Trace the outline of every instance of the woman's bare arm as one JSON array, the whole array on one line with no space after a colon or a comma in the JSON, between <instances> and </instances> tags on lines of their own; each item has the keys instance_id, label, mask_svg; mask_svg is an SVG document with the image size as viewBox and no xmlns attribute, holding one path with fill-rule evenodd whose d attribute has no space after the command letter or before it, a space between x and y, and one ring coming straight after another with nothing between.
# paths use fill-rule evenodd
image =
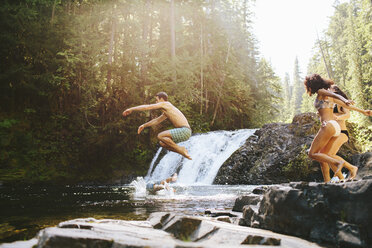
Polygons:
<instances>
[{"instance_id":1,"label":"woman's bare arm","mask_svg":"<svg viewBox=\"0 0 372 248\"><path fill-rule=\"evenodd\" d=\"M347 105L341 101L340 100L334 99L334 102L340 106L341 106L348 109L352 110L357 111L367 116L371 116L371 112L372 112L371 110L364 110L357 107L351 105Z\"/></svg>"},{"instance_id":2,"label":"woman's bare arm","mask_svg":"<svg viewBox=\"0 0 372 248\"><path fill-rule=\"evenodd\" d=\"M325 89L319 89L318 92L319 95L324 96L331 97L336 100L337 100L337 99L341 101L346 105L348 106L354 103L352 100L349 100L345 98L340 95L329 91Z\"/></svg>"}]
</instances>

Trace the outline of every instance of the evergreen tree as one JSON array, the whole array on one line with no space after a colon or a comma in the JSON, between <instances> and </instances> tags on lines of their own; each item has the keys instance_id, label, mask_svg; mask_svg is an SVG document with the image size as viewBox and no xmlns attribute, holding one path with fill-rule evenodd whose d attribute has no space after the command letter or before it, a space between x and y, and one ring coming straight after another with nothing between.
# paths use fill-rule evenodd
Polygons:
<instances>
[{"instance_id":1,"label":"evergreen tree","mask_svg":"<svg viewBox=\"0 0 372 248\"><path fill-rule=\"evenodd\" d=\"M297 114L301 113L301 106L302 102L304 90L303 82L301 81L299 67L298 60L296 56L294 67L293 78L293 87L290 105L291 105L291 115L292 117Z\"/></svg>"},{"instance_id":2,"label":"evergreen tree","mask_svg":"<svg viewBox=\"0 0 372 248\"><path fill-rule=\"evenodd\" d=\"M286 122L290 122L291 120L291 109L290 102L291 98L290 89L291 91L290 84L290 78L288 73L286 73L285 76L283 83L283 91L282 112L281 111L282 115L281 121Z\"/></svg>"}]
</instances>

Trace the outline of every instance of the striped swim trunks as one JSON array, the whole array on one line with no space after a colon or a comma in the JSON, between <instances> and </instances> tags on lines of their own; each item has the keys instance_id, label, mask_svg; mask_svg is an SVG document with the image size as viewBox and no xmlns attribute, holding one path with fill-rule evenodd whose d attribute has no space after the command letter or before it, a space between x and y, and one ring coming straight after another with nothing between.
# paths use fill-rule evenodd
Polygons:
<instances>
[{"instance_id":1,"label":"striped swim trunks","mask_svg":"<svg viewBox=\"0 0 372 248\"><path fill-rule=\"evenodd\" d=\"M172 139L175 143L177 143L188 140L191 136L192 132L190 128L188 127L183 127L179 128L171 129L170 131Z\"/></svg>"}]
</instances>

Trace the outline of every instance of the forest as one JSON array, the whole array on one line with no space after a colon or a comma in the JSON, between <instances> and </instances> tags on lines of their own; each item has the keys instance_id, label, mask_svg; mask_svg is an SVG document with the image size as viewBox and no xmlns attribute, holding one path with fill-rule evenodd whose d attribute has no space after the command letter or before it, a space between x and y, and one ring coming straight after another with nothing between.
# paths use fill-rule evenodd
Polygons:
<instances>
[{"instance_id":1,"label":"forest","mask_svg":"<svg viewBox=\"0 0 372 248\"><path fill-rule=\"evenodd\" d=\"M267 123L276 122L291 122L294 115L303 112L315 112L311 98L304 94L303 79L307 74L318 73L335 81L361 108L370 109L372 104L372 9L370 0L351 0L345 3L334 2L335 12L326 31L321 33L318 41L314 46L314 53L306 72L299 71L298 60L294 61L296 70L282 79L276 75L271 65L260 53L257 40L252 30L254 0L218 0L214 1L180 0L9 0L1 2L0 11L0 53L2 57L0 71L0 183L115 183L119 180L145 174L149 164L158 146L156 136L157 132L171 127L169 122L145 130L141 135L137 135L138 126L160 114L160 111L142 112L123 119L122 113L124 109L137 105L155 102L155 94L160 91L167 92L170 101L182 111L188 119L194 134L217 130L232 130L246 128L258 128ZM371 117L355 114L351 120L354 135L362 151L371 151L372 137Z\"/></svg>"}]
</instances>

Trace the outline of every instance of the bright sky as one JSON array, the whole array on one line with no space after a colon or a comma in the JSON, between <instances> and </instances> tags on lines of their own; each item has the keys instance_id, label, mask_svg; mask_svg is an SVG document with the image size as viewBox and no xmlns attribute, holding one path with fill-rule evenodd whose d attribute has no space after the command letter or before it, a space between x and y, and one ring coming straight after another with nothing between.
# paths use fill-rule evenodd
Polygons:
<instances>
[{"instance_id":1,"label":"bright sky","mask_svg":"<svg viewBox=\"0 0 372 248\"><path fill-rule=\"evenodd\" d=\"M259 49L261 54L266 60L270 61L277 75L283 78L288 71L291 81L292 79L294 64L296 55L299 61L301 76L307 75L307 66L312 54L312 50L317 40L317 32L322 39L322 31L326 30L328 26L330 18L334 12L333 4L336 0L256 0L254 11L255 15L254 22L254 32L259 42Z\"/></svg>"}]
</instances>

